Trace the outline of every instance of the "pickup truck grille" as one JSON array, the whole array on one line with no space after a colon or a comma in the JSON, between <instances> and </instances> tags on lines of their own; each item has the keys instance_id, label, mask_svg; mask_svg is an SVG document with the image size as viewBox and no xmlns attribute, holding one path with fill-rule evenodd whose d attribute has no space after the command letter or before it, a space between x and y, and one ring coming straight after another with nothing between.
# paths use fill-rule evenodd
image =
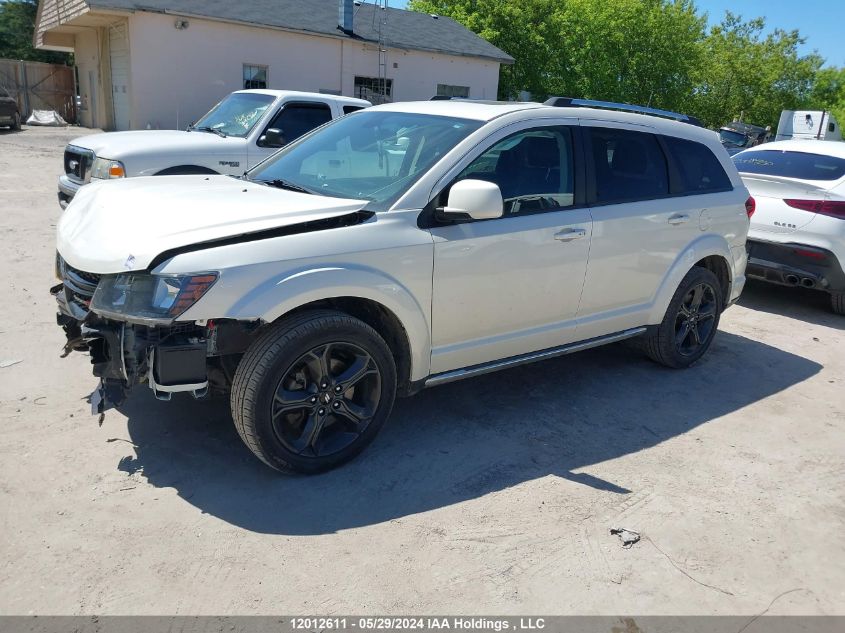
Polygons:
<instances>
[{"instance_id":1,"label":"pickup truck grille","mask_svg":"<svg viewBox=\"0 0 845 633\"><path fill-rule=\"evenodd\" d=\"M64 153L64 169L66 174L70 179L80 183L87 182L90 178L90 171L94 158L94 153L88 150L70 145L68 145Z\"/></svg>"},{"instance_id":2,"label":"pickup truck grille","mask_svg":"<svg viewBox=\"0 0 845 633\"><path fill-rule=\"evenodd\" d=\"M81 271L72 267L64 261L62 257L57 254L57 271L62 281L65 288L67 300L75 304L87 312L92 298L100 280L100 275Z\"/></svg>"}]
</instances>

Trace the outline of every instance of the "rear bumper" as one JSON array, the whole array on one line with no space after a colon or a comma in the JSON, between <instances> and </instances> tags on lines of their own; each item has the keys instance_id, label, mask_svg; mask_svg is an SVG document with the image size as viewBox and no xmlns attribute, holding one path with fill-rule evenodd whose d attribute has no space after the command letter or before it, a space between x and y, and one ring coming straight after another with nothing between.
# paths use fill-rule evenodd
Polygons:
<instances>
[{"instance_id":1,"label":"rear bumper","mask_svg":"<svg viewBox=\"0 0 845 633\"><path fill-rule=\"evenodd\" d=\"M749 257L745 275L749 278L787 286L800 286L832 292L845 292L845 273L840 262L834 253L826 249L795 243L776 243L749 239L747 245Z\"/></svg>"},{"instance_id":2,"label":"rear bumper","mask_svg":"<svg viewBox=\"0 0 845 633\"><path fill-rule=\"evenodd\" d=\"M58 180L58 196L59 204L63 209L67 207L82 185L72 180L66 175L61 175Z\"/></svg>"}]
</instances>

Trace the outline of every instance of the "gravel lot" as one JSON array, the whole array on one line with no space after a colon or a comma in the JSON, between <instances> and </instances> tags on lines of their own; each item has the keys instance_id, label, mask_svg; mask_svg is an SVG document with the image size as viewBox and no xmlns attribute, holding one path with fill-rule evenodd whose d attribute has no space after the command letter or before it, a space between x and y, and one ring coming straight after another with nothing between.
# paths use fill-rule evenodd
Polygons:
<instances>
[{"instance_id":1,"label":"gravel lot","mask_svg":"<svg viewBox=\"0 0 845 633\"><path fill-rule=\"evenodd\" d=\"M96 385L86 356L59 357L64 338L56 324L52 297L55 223L60 214L55 189L64 143L87 130L26 128L22 133L0 132L0 278L5 297L0 313L0 614L393 614L403 613L758 614L845 614L845 319L829 313L825 295L753 285L725 315L712 352L699 366L680 372L662 369L618 345L433 389L400 402L380 439L354 463L323 476L279 477L255 460L235 435L226 400L157 402L141 388L120 412L110 411L100 429L84 400ZM625 550L608 529L620 526L643 533L642 541Z\"/></svg>"}]
</instances>

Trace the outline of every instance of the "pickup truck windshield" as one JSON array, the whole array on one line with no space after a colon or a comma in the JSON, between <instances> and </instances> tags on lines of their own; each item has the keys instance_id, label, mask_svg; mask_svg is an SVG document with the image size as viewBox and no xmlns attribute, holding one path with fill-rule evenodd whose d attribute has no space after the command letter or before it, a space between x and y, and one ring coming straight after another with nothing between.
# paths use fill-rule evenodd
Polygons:
<instances>
[{"instance_id":1,"label":"pickup truck windshield","mask_svg":"<svg viewBox=\"0 0 845 633\"><path fill-rule=\"evenodd\" d=\"M748 137L744 134L732 130L722 129L719 132L721 140L723 144L728 144L735 147L744 147L749 141Z\"/></svg>"},{"instance_id":2,"label":"pickup truck windshield","mask_svg":"<svg viewBox=\"0 0 845 633\"><path fill-rule=\"evenodd\" d=\"M275 98L270 95L250 93L234 93L227 96L191 127L191 129L204 130L220 133L227 136L245 137L258 121L270 105L274 102Z\"/></svg>"},{"instance_id":3,"label":"pickup truck windshield","mask_svg":"<svg viewBox=\"0 0 845 633\"><path fill-rule=\"evenodd\" d=\"M288 188L297 188L321 195L368 200L367 209L378 211L387 209L396 200L428 169L462 140L481 126L481 122L456 118L409 113L365 110L336 120L295 142L249 172L248 179Z\"/></svg>"}]
</instances>

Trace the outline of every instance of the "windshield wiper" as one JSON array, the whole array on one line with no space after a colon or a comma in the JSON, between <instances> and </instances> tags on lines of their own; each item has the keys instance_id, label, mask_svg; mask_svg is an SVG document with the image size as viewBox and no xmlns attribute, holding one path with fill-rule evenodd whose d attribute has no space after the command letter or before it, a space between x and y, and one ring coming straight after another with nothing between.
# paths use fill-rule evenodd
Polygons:
<instances>
[{"instance_id":1,"label":"windshield wiper","mask_svg":"<svg viewBox=\"0 0 845 633\"><path fill-rule=\"evenodd\" d=\"M200 131L213 133L224 138L226 138L228 135L218 129L206 126L202 126L198 127L194 126L189 126L188 130L191 131L195 130Z\"/></svg>"},{"instance_id":2,"label":"windshield wiper","mask_svg":"<svg viewBox=\"0 0 845 633\"><path fill-rule=\"evenodd\" d=\"M274 179L269 181L261 180L256 181L267 185L296 192L316 195L316 192L310 190L303 187L282 179Z\"/></svg>"}]
</instances>

